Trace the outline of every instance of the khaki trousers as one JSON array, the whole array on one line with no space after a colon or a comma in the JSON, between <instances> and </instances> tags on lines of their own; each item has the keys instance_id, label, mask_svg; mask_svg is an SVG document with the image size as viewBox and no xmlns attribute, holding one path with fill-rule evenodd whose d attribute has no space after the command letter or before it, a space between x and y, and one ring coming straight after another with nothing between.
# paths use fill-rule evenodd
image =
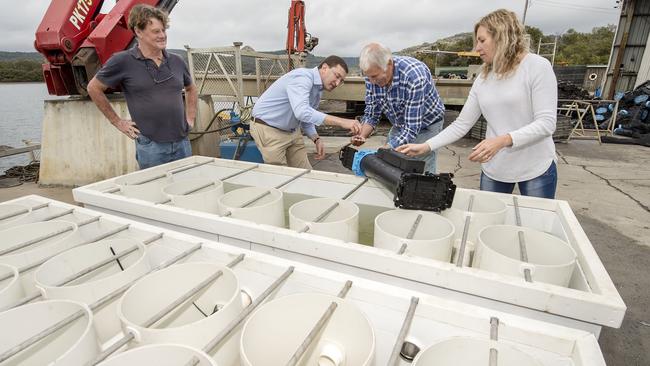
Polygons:
<instances>
[{"instance_id":1,"label":"khaki trousers","mask_svg":"<svg viewBox=\"0 0 650 366\"><path fill-rule=\"evenodd\" d=\"M293 132L286 132L270 126L254 122L252 122L250 128L250 132L266 164L280 165L308 169L312 168L307 156L307 151L300 128Z\"/></svg>"}]
</instances>

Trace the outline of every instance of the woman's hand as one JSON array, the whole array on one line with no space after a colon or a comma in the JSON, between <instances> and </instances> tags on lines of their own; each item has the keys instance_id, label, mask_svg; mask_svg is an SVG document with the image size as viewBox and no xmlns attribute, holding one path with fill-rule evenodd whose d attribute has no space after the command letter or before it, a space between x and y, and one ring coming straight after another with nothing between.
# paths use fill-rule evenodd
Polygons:
<instances>
[{"instance_id":1,"label":"woman's hand","mask_svg":"<svg viewBox=\"0 0 650 366\"><path fill-rule=\"evenodd\" d=\"M430 152L431 150L428 144L424 143L420 144L407 144L399 146L395 150L401 153L405 154L409 156L417 156L426 154Z\"/></svg>"},{"instance_id":2,"label":"woman's hand","mask_svg":"<svg viewBox=\"0 0 650 366\"><path fill-rule=\"evenodd\" d=\"M473 148L473 152L468 157L470 161L485 163L491 160L502 148L507 147L512 145L512 137L508 134L495 137L486 139L482 141Z\"/></svg>"}]
</instances>

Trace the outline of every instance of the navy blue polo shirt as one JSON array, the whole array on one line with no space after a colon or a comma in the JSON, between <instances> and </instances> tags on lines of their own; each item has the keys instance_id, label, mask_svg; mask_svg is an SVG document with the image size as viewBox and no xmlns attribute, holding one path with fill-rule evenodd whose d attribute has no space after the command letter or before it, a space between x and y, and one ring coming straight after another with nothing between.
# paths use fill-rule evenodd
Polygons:
<instances>
[{"instance_id":1,"label":"navy blue polo shirt","mask_svg":"<svg viewBox=\"0 0 650 366\"><path fill-rule=\"evenodd\" d=\"M185 115L185 107L182 95L183 88L193 83L187 66L180 56L163 51L163 60L159 67L153 60L144 58L137 45L128 50L116 53L106 62L96 75L98 80L109 87L114 88L120 87L124 94L131 117L143 135L157 142L176 142L186 137L189 130Z\"/></svg>"}]
</instances>

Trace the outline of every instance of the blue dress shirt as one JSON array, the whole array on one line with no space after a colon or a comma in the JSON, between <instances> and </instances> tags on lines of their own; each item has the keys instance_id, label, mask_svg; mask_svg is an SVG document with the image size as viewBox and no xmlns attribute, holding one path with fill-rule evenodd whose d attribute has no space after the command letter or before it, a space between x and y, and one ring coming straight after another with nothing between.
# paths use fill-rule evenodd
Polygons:
<instances>
[{"instance_id":1,"label":"blue dress shirt","mask_svg":"<svg viewBox=\"0 0 650 366\"><path fill-rule=\"evenodd\" d=\"M422 129L444 120L445 107L434 85L429 68L419 60L410 57L400 56L393 56L394 67L392 83L386 87L382 87L371 84L366 77L365 113L362 121L375 127L379 121L381 113L385 114L394 127L400 132L388 140L390 146L394 148L404 144L413 142Z\"/></svg>"},{"instance_id":2,"label":"blue dress shirt","mask_svg":"<svg viewBox=\"0 0 650 366\"><path fill-rule=\"evenodd\" d=\"M277 80L261 95L255 104L252 113L254 117L262 120L269 125L290 132L294 131L300 126L309 137L316 135L316 126L323 123L326 115L316 109L319 105L323 89L322 81L317 67L311 69L301 68L294 69Z\"/></svg>"}]
</instances>

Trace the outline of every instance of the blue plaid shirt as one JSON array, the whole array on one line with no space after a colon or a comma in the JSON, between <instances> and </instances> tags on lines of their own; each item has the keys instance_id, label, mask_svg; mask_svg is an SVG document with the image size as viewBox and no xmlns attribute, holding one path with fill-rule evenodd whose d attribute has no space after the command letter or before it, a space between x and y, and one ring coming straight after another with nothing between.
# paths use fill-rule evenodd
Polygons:
<instances>
[{"instance_id":1,"label":"blue plaid shirt","mask_svg":"<svg viewBox=\"0 0 650 366\"><path fill-rule=\"evenodd\" d=\"M442 122L444 118L445 107L434 85L429 68L419 60L410 57L400 56L393 56L394 67L392 83L386 87L381 87L371 84L366 77L365 113L362 121L376 127L382 112L400 132L388 141L389 145L394 148L407 143L412 143L421 130L435 123Z\"/></svg>"}]
</instances>

